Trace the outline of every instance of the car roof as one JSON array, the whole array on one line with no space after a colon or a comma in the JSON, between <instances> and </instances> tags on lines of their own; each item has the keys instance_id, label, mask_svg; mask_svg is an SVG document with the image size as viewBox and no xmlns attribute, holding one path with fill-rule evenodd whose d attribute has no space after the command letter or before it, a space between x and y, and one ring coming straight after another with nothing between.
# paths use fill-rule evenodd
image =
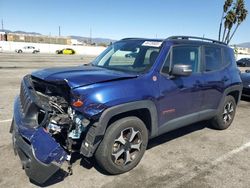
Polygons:
<instances>
[{"instance_id":1,"label":"car roof","mask_svg":"<svg viewBox=\"0 0 250 188\"><path fill-rule=\"evenodd\" d=\"M170 41L175 44L188 44L203 45L207 45L221 47L226 47L230 48L229 47L226 43L216 40L202 37L186 36L172 36L168 38L167 37L166 41Z\"/></svg>"},{"instance_id":2,"label":"car roof","mask_svg":"<svg viewBox=\"0 0 250 188\"><path fill-rule=\"evenodd\" d=\"M163 42L164 40L165 39L161 39L147 38L124 38L122 39L121 40L121 41L130 40L144 41L152 41Z\"/></svg>"},{"instance_id":3,"label":"car roof","mask_svg":"<svg viewBox=\"0 0 250 188\"><path fill-rule=\"evenodd\" d=\"M220 47L231 48L226 45L215 43L207 42L203 41L189 40L180 40L170 39L172 40L168 40L168 41L173 43L174 45L185 44L200 45L212 46Z\"/></svg>"},{"instance_id":4,"label":"car roof","mask_svg":"<svg viewBox=\"0 0 250 188\"><path fill-rule=\"evenodd\" d=\"M162 39L146 38L125 38L121 40L130 40L147 41L151 41L164 42L162 41L170 42L176 45L181 44L187 44L204 45L208 45L212 46L225 47L230 48L226 43L219 41L211 39L201 37L185 36L171 36L166 39Z\"/></svg>"}]
</instances>

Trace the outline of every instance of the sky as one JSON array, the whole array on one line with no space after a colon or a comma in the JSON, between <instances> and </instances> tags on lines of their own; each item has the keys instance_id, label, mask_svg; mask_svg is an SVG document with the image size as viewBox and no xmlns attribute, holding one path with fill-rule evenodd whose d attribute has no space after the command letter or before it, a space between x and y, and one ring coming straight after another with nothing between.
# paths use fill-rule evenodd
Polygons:
<instances>
[{"instance_id":1,"label":"sky","mask_svg":"<svg viewBox=\"0 0 250 188\"><path fill-rule=\"evenodd\" d=\"M61 35L66 36L75 35L89 37L91 32L93 37L108 38L118 40L122 38L131 37L164 38L174 35L189 35L217 39L218 35L219 24L221 17L224 0L122 0L67 0L0 0L0 18L4 24L4 29L15 31L17 30L37 32L46 35L58 35L60 25L61 31ZM250 14L246 21L242 23L231 43L232 44L238 44L244 42L250 42ZM250 0L245 0L247 9L250 11Z\"/></svg>"}]
</instances>

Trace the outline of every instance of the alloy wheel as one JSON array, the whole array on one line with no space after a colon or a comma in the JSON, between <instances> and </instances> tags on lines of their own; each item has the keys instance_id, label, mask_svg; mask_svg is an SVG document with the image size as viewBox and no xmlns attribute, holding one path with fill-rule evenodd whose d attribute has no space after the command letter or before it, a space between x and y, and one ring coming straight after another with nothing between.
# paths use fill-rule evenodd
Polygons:
<instances>
[{"instance_id":1,"label":"alloy wheel","mask_svg":"<svg viewBox=\"0 0 250 188\"><path fill-rule=\"evenodd\" d=\"M234 105L232 101L229 101L224 107L223 116L223 120L225 124L228 124L232 121L235 109L234 110Z\"/></svg>"},{"instance_id":2,"label":"alloy wheel","mask_svg":"<svg viewBox=\"0 0 250 188\"><path fill-rule=\"evenodd\" d=\"M116 165L125 166L132 162L133 161L138 157L141 150L142 140L142 136L140 131L139 130L135 130L132 126L121 131L120 133L115 140L113 145L112 152L112 159L113 161Z\"/></svg>"}]
</instances>

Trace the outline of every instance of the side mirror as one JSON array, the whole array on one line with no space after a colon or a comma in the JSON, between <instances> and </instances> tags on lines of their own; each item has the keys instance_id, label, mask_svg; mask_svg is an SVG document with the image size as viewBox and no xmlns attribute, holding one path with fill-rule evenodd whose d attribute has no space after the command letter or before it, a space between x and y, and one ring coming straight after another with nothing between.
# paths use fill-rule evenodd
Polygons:
<instances>
[{"instance_id":1,"label":"side mirror","mask_svg":"<svg viewBox=\"0 0 250 188\"><path fill-rule=\"evenodd\" d=\"M192 74L192 70L191 65L176 64L176 66L175 64L172 70L172 73L171 74L175 76L188 76Z\"/></svg>"}]
</instances>

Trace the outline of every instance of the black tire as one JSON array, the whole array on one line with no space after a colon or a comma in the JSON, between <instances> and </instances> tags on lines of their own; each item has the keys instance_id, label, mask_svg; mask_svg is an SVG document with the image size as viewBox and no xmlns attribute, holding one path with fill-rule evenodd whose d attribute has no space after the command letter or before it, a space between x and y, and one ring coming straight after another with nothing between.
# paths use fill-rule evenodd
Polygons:
<instances>
[{"instance_id":1,"label":"black tire","mask_svg":"<svg viewBox=\"0 0 250 188\"><path fill-rule=\"evenodd\" d=\"M148 131L145 125L139 118L131 116L118 120L110 125L107 129L104 138L97 149L95 153L95 157L98 164L106 171L111 174L119 174L124 173L132 169L137 166L141 159L146 149L148 141ZM136 145L138 149L133 149ZM121 144L124 140L125 144ZM130 138L132 140L130 143Z\"/></svg>"},{"instance_id":2,"label":"black tire","mask_svg":"<svg viewBox=\"0 0 250 188\"><path fill-rule=\"evenodd\" d=\"M12 118L12 120L10 128L9 133L12 133L14 129L14 118Z\"/></svg>"},{"instance_id":3,"label":"black tire","mask_svg":"<svg viewBox=\"0 0 250 188\"><path fill-rule=\"evenodd\" d=\"M219 110L218 114L213 118L211 122L213 126L215 129L222 130L226 129L230 126L233 121L235 115L236 109L236 103L234 97L230 95L229 95L227 96L226 96L225 100L222 106Z\"/></svg>"},{"instance_id":4,"label":"black tire","mask_svg":"<svg viewBox=\"0 0 250 188\"><path fill-rule=\"evenodd\" d=\"M18 53L22 53L22 50L18 50Z\"/></svg>"}]
</instances>

